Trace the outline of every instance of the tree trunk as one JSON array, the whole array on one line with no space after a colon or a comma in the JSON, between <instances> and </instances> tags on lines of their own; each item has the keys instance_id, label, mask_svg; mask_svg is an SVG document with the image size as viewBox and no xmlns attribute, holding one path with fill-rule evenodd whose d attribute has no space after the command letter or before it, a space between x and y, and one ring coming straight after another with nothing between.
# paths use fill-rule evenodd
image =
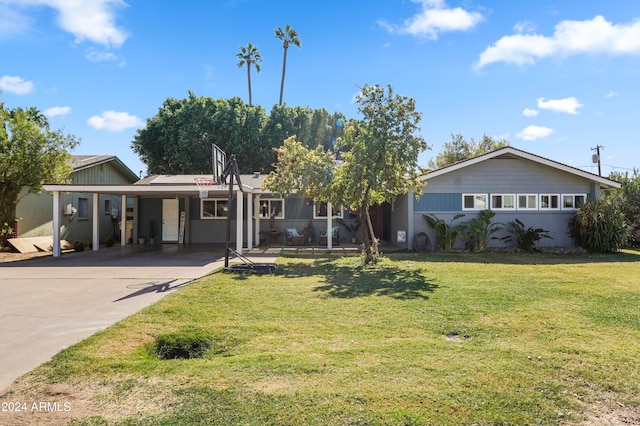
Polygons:
<instances>
[{"instance_id":1,"label":"tree trunk","mask_svg":"<svg viewBox=\"0 0 640 426\"><path fill-rule=\"evenodd\" d=\"M375 236L372 224L369 213L369 206L362 205L361 210L361 217L363 217L365 221L365 226L363 232L364 241L363 248L365 256L365 263L371 263L375 264L379 260L380 256L378 248L378 242Z\"/></svg>"},{"instance_id":2,"label":"tree trunk","mask_svg":"<svg viewBox=\"0 0 640 426\"><path fill-rule=\"evenodd\" d=\"M285 77L286 67L287 52L288 48L288 45L285 41L284 48L283 66L281 84L280 92L279 105L282 105L283 94Z\"/></svg>"},{"instance_id":3,"label":"tree trunk","mask_svg":"<svg viewBox=\"0 0 640 426\"><path fill-rule=\"evenodd\" d=\"M247 65L248 81L248 86L249 102L249 106L253 105L252 104L252 95L251 88L250 69L250 63L249 61Z\"/></svg>"}]
</instances>

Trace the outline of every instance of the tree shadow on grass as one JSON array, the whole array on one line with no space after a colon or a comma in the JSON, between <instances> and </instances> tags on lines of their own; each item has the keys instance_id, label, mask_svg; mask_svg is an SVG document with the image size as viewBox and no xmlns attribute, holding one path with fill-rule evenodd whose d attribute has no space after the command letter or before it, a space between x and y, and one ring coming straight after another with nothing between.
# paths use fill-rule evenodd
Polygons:
<instances>
[{"instance_id":1,"label":"tree shadow on grass","mask_svg":"<svg viewBox=\"0 0 640 426\"><path fill-rule=\"evenodd\" d=\"M312 266L308 264L287 264L280 267L278 273L288 277L318 276L325 284L313 288L314 291L324 293L327 297L344 298L352 298L368 296L386 296L401 300L414 299L429 299L428 294L433 292L440 287L417 270L410 270L388 265L372 267L365 267L337 264L333 259L317 259Z\"/></svg>"}]
</instances>

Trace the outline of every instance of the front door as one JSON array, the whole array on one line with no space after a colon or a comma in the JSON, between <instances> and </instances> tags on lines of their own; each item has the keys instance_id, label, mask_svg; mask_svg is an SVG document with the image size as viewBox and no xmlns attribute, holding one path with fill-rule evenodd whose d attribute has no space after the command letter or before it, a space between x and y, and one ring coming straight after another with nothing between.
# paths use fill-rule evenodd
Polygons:
<instances>
[{"instance_id":1,"label":"front door","mask_svg":"<svg viewBox=\"0 0 640 426\"><path fill-rule=\"evenodd\" d=\"M162 241L166 242L169 241L178 241L179 229L179 199L162 199Z\"/></svg>"}]
</instances>

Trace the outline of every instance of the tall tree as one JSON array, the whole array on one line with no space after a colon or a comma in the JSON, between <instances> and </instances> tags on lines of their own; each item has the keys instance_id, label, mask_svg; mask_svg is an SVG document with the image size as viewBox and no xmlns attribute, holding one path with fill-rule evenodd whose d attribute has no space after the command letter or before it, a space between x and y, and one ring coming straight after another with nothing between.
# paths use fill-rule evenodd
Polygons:
<instances>
[{"instance_id":1,"label":"tall tree","mask_svg":"<svg viewBox=\"0 0 640 426\"><path fill-rule=\"evenodd\" d=\"M300 47L301 43L299 37L299 33L295 30L287 23L284 29L278 26L274 31L276 38L277 38L283 41L283 48L284 50L282 75L279 101L279 105L283 105L282 104L285 76L286 71L287 53L290 44Z\"/></svg>"},{"instance_id":2,"label":"tall tree","mask_svg":"<svg viewBox=\"0 0 640 426\"><path fill-rule=\"evenodd\" d=\"M436 158L429 159L429 169L437 169L461 161L504 147L509 146L509 142L506 139L496 140L484 134L482 140L478 142L473 138L468 141L460 134L452 134L450 142L444 143L443 151L437 154Z\"/></svg>"},{"instance_id":3,"label":"tall tree","mask_svg":"<svg viewBox=\"0 0 640 426\"><path fill-rule=\"evenodd\" d=\"M417 195L421 194L422 186L420 179L424 171L418 164L418 155L429 147L419 133L418 123L422 115L415 110L415 101L411 98L394 94L391 86L386 87L365 85L356 100L359 112L364 117L360 120L351 120L345 123L344 136L336 146L339 151L327 152L320 145L314 149L306 147L294 138L288 139L283 146L277 149L278 158L274 170L264 182L265 189L286 195L299 191L319 201L329 201L337 205L342 204L360 212L365 221L364 257L367 263L377 263L379 254L369 215L369 208L375 204L394 200L398 195L405 194L411 189ZM335 161L339 152L341 161Z\"/></svg>"},{"instance_id":4,"label":"tall tree","mask_svg":"<svg viewBox=\"0 0 640 426\"><path fill-rule=\"evenodd\" d=\"M251 64L253 64L255 68L257 73L260 73L260 63L263 62L262 58L257 46L253 46L250 42L246 47L242 46L239 47L241 53L237 53L236 56L239 60L237 66L240 68L246 64L247 68L248 87L249 99L249 105L252 105L251 75Z\"/></svg>"},{"instance_id":5,"label":"tall tree","mask_svg":"<svg viewBox=\"0 0 640 426\"><path fill-rule=\"evenodd\" d=\"M211 147L214 142L226 152L235 154L242 173L268 169L272 159L272 147L260 137L267 115L261 106L249 106L239 98L223 99L214 99L210 97L199 97L190 91L187 99L178 100L171 98L166 99L156 116L147 120L146 127L138 131L131 146L147 166L150 174L195 174L212 172L211 155Z\"/></svg>"},{"instance_id":6,"label":"tall tree","mask_svg":"<svg viewBox=\"0 0 640 426\"><path fill-rule=\"evenodd\" d=\"M620 188L603 192L603 200L611 203L620 209L625 216L629 226L629 232L627 245L636 248L640 247L640 170L634 168L633 173L625 172L624 174L619 172L614 172L610 174L609 178L617 181L622 184Z\"/></svg>"},{"instance_id":7,"label":"tall tree","mask_svg":"<svg viewBox=\"0 0 640 426\"><path fill-rule=\"evenodd\" d=\"M71 171L69 151L76 147L79 141L75 136L65 135L59 130L51 130L46 117L35 108L24 108L6 109L4 102L0 103L0 236L5 237L15 218L15 210L20 197L30 193L37 193L41 191L43 183L63 183L67 181Z\"/></svg>"}]
</instances>

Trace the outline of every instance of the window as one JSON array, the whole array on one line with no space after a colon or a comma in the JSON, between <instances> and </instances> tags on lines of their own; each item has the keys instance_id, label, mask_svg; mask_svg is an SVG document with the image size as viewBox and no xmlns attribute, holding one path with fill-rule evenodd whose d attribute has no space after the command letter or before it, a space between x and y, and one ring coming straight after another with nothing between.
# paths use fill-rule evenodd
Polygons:
<instances>
[{"instance_id":1,"label":"window","mask_svg":"<svg viewBox=\"0 0 640 426\"><path fill-rule=\"evenodd\" d=\"M518 200L518 204L517 206L518 210L537 210L537 206L538 194L518 194L517 198Z\"/></svg>"},{"instance_id":2,"label":"window","mask_svg":"<svg viewBox=\"0 0 640 426\"><path fill-rule=\"evenodd\" d=\"M78 201L78 205L77 214L78 219L88 219L88 199L86 198L79 198Z\"/></svg>"},{"instance_id":3,"label":"window","mask_svg":"<svg viewBox=\"0 0 640 426\"><path fill-rule=\"evenodd\" d=\"M463 194L463 210L482 210L487 209L488 204L487 201L487 194Z\"/></svg>"},{"instance_id":4,"label":"window","mask_svg":"<svg viewBox=\"0 0 640 426\"><path fill-rule=\"evenodd\" d=\"M540 194L540 209L547 209L545 210L554 209L560 209L559 202L559 195L555 194Z\"/></svg>"},{"instance_id":5,"label":"window","mask_svg":"<svg viewBox=\"0 0 640 426\"><path fill-rule=\"evenodd\" d=\"M107 199L105 199L104 202L104 213L107 214L111 215L111 200Z\"/></svg>"},{"instance_id":6,"label":"window","mask_svg":"<svg viewBox=\"0 0 640 426\"><path fill-rule=\"evenodd\" d=\"M515 194L491 194L491 209L496 210L500 210L515 209Z\"/></svg>"},{"instance_id":7,"label":"window","mask_svg":"<svg viewBox=\"0 0 640 426\"><path fill-rule=\"evenodd\" d=\"M273 217L277 219L284 219L284 199L261 199L260 201L259 218L268 218Z\"/></svg>"},{"instance_id":8,"label":"window","mask_svg":"<svg viewBox=\"0 0 640 426\"><path fill-rule=\"evenodd\" d=\"M586 194L562 194L562 209L576 210L583 206L586 200Z\"/></svg>"},{"instance_id":9,"label":"window","mask_svg":"<svg viewBox=\"0 0 640 426\"><path fill-rule=\"evenodd\" d=\"M228 199L201 199L201 218L204 219L227 218L229 213L229 206Z\"/></svg>"},{"instance_id":10,"label":"window","mask_svg":"<svg viewBox=\"0 0 640 426\"><path fill-rule=\"evenodd\" d=\"M314 202L314 218L326 218L327 216L328 207L326 202ZM332 218L342 218L342 208L334 205L332 205Z\"/></svg>"}]
</instances>

